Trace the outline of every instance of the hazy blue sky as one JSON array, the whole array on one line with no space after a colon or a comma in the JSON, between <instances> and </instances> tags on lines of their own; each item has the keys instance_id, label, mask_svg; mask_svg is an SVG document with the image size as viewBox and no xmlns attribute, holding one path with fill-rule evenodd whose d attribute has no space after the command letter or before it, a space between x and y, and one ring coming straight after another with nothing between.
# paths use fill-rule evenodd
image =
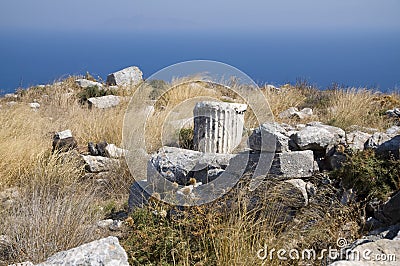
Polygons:
<instances>
[{"instance_id":1,"label":"hazy blue sky","mask_svg":"<svg viewBox=\"0 0 400 266\"><path fill-rule=\"evenodd\" d=\"M173 31L244 32L242 31L259 32L266 30L355 30L359 31L372 30L400 31L400 0L279 0L275 1L259 0L236 1L232 0L203 0L199 1L179 0L170 0L164 1L158 0L120 0L112 1L98 0L94 1L76 0L63 1L51 0L1 0L0 7L0 30L6 31L25 30L87 31L108 33L112 31L164 31L168 32Z\"/></svg>"},{"instance_id":2,"label":"hazy blue sky","mask_svg":"<svg viewBox=\"0 0 400 266\"><path fill-rule=\"evenodd\" d=\"M203 0L199 1L181 0L107 0L0 0L0 92L11 91L20 86L25 87L37 84L50 82L65 76L82 74L88 71L105 80L108 73L133 65L140 66L146 78L166 66L187 60L204 59L219 61L232 65L242 70L258 82L270 82L277 85L295 81L301 77L324 88L335 82L349 86L371 86L383 89L400 88L400 0L232 0Z\"/></svg>"}]
</instances>

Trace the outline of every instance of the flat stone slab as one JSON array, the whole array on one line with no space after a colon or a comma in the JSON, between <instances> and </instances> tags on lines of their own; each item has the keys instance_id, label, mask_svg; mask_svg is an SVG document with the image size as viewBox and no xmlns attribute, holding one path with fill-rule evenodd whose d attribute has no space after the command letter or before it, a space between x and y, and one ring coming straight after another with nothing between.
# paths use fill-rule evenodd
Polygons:
<instances>
[{"instance_id":1,"label":"flat stone slab","mask_svg":"<svg viewBox=\"0 0 400 266\"><path fill-rule=\"evenodd\" d=\"M317 170L317 166L314 160L313 152L310 150L306 150L304 151L296 151L280 153L276 153L270 169L269 174L278 176L286 178L294 178L309 177Z\"/></svg>"},{"instance_id":2,"label":"flat stone slab","mask_svg":"<svg viewBox=\"0 0 400 266\"><path fill-rule=\"evenodd\" d=\"M120 98L119 96L111 95L105 95L107 96L97 97L93 97L88 99L89 106L90 108L93 107L101 109L109 108L117 106L120 102Z\"/></svg>"},{"instance_id":3,"label":"flat stone slab","mask_svg":"<svg viewBox=\"0 0 400 266\"><path fill-rule=\"evenodd\" d=\"M60 252L48 258L45 262L38 264L38 266L65 265L79 265L102 266L129 266L128 261L128 257L125 251L121 246L117 238L112 236L105 238L88 243L69 250Z\"/></svg>"},{"instance_id":4,"label":"flat stone slab","mask_svg":"<svg viewBox=\"0 0 400 266\"><path fill-rule=\"evenodd\" d=\"M300 150L316 150L325 151L331 147L340 144L345 144L345 131L337 127L326 125L318 122L314 122L308 124L303 128L299 131L291 136L291 138L296 145Z\"/></svg>"},{"instance_id":5,"label":"flat stone slab","mask_svg":"<svg viewBox=\"0 0 400 266\"><path fill-rule=\"evenodd\" d=\"M103 85L101 83L85 79L77 79L75 82L76 84L82 88L93 87L98 87L99 89L103 88Z\"/></svg>"}]
</instances>

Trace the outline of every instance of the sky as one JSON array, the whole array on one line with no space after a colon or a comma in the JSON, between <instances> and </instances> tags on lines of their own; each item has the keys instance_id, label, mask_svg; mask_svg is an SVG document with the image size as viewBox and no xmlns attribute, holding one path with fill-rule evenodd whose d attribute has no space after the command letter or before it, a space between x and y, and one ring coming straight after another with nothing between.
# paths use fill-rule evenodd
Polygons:
<instances>
[{"instance_id":1,"label":"sky","mask_svg":"<svg viewBox=\"0 0 400 266\"><path fill-rule=\"evenodd\" d=\"M374 86L384 89L400 88L400 33L400 0L242 0L204 0L200 1L180 0L118 0L114 1L96 0L0 0L0 93L14 90L20 86L25 87L50 82L62 77L90 72L105 79L107 74L131 65L139 66L146 77L169 65L188 60L203 59L220 61L235 66L260 83L269 82L278 85L304 78L325 88L334 82L352 86Z\"/></svg>"},{"instance_id":2,"label":"sky","mask_svg":"<svg viewBox=\"0 0 400 266\"><path fill-rule=\"evenodd\" d=\"M249 0L245 1L229 0L204 0L200 1L178 0L163 1L159 0L120 0L112 1L98 0L94 1L82 0L59 1L53 0L2 0L0 4L0 31L54 31L61 32L65 31L82 32L115 33L119 32L132 33L140 31L153 32L163 31L168 32L192 32L237 33L252 32L261 34L266 31L289 30L308 31L345 30L368 31L374 30L383 31L400 31L400 1L396 0L283 0L276 1L264 0Z\"/></svg>"}]
</instances>

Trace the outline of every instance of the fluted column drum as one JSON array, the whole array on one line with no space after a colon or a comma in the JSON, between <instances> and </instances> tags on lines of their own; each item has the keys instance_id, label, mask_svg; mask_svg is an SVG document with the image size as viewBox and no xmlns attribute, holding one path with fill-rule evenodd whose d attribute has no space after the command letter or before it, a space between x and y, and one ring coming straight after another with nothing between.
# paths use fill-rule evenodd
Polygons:
<instances>
[{"instance_id":1,"label":"fluted column drum","mask_svg":"<svg viewBox=\"0 0 400 266\"><path fill-rule=\"evenodd\" d=\"M205 101L203 102L198 102L195 106L194 111L194 149L198 151L209 153L229 153L241 142L244 124L244 113L248 106L244 104L220 102Z\"/></svg>"}]
</instances>

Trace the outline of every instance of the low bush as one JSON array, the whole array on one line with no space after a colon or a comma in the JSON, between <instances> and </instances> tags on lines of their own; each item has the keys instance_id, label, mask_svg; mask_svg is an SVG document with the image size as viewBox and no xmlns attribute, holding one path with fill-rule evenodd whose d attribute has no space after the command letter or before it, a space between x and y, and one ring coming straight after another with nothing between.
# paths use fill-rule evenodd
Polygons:
<instances>
[{"instance_id":1,"label":"low bush","mask_svg":"<svg viewBox=\"0 0 400 266\"><path fill-rule=\"evenodd\" d=\"M348 189L352 188L360 199L364 199L369 200L375 198L385 201L392 192L400 188L400 165L398 160L382 158L378 156L371 150L364 150L366 151L359 152L348 158L341 168L331 173L333 177L341 181L343 186Z\"/></svg>"}]
</instances>

